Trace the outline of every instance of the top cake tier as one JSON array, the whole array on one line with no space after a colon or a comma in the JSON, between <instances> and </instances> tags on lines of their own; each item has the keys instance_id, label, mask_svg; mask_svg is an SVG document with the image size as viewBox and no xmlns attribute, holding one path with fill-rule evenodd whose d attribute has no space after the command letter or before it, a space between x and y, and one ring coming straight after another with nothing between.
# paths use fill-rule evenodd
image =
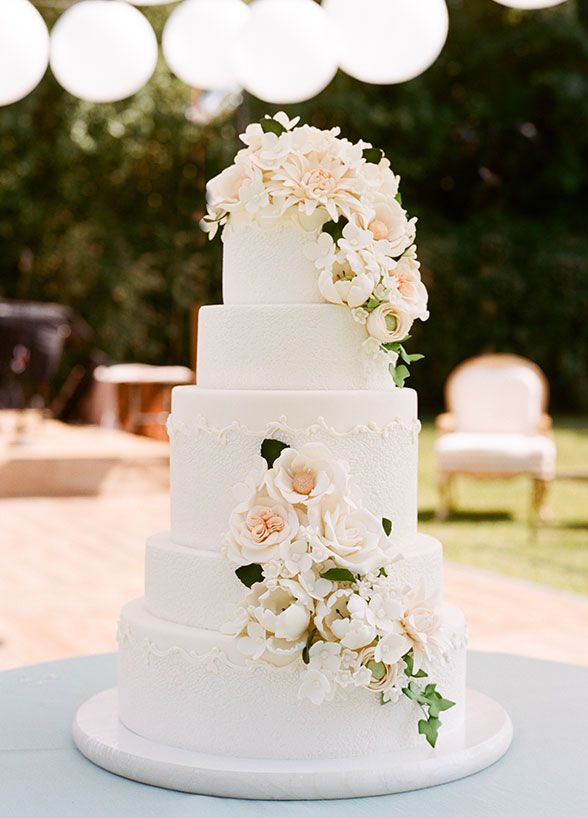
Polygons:
<instances>
[{"instance_id":1,"label":"top cake tier","mask_svg":"<svg viewBox=\"0 0 588 818\"><path fill-rule=\"evenodd\" d=\"M305 248L318 237L319 230L307 230L290 217L263 226L251 219L227 224L223 232L223 300L225 304L299 304L324 303L325 299L319 290L317 270L305 253Z\"/></svg>"}]
</instances>

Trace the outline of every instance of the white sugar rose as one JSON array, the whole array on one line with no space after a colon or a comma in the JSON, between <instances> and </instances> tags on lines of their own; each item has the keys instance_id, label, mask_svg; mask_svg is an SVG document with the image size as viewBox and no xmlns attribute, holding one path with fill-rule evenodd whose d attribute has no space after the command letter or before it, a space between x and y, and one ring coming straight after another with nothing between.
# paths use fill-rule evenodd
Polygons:
<instances>
[{"instance_id":1,"label":"white sugar rose","mask_svg":"<svg viewBox=\"0 0 588 818\"><path fill-rule=\"evenodd\" d=\"M395 265L389 272L385 280L385 286L390 290L395 289L406 304L413 317L422 320L427 320L429 316L427 305L428 296L426 288L422 282L419 269L420 265L413 255L405 255L399 259Z\"/></svg>"},{"instance_id":2,"label":"white sugar rose","mask_svg":"<svg viewBox=\"0 0 588 818\"><path fill-rule=\"evenodd\" d=\"M335 498L329 498L317 509L312 509L310 513L312 520L316 519L320 527L322 540L329 555L338 565L348 569L354 573L364 574L383 563L387 546L380 519L365 509L350 507L345 503Z\"/></svg>"},{"instance_id":3,"label":"white sugar rose","mask_svg":"<svg viewBox=\"0 0 588 818\"><path fill-rule=\"evenodd\" d=\"M318 601L315 616L315 624L321 635L328 641L339 641L343 647L355 650L371 643L376 635L375 621L366 601L350 589L340 589L332 594L324 601Z\"/></svg>"},{"instance_id":4,"label":"white sugar rose","mask_svg":"<svg viewBox=\"0 0 588 818\"><path fill-rule=\"evenodd\" d=\"M370 678L366 685L371 690L378 692L391 691L395 686L401 676L398 664L387 664L383 667L381 666L382 660L377 657L377 646L364 648L359 655L359 661L369 672ZM388 701L391 700L392 696L390 694L384 699Z\"/></svg>"},{"instance_id":5,"label":"white sugar rose","mask_svg":"<svg viewBox=\"0 0 588 818\"><path fill-rule=\"evenodd\" d=\"M296 511L284 501L270 497L264 490L252 495L249 501L239 504L230 516L230 528L227 540L227 557L237 564L264 563L277 557L282 544L292 542L296 537L300 526Z\"/></svg>"},{"instance_id":6,"label":"white sugar rose","mask_svg":"<svg viewBox=\"0 0 588 818\"><path fill-rule=\"evenodd\" d=\"M410 642L413 649L414 667L418 669L432 660L439 657L448 649L448 638L443 628L441 619L432 602L424 598L418 592L410 592L405 599L403 615L401 621L401 631Z\"/></svg>"},{"instance_id":7,"label":"white sugar rose","mask_svg":"<svg viewBox=\"0 0 588 818\"><path fill-rule=\"evenodd\" d=\"M292 505L312 506L328 496L343 493L347 490L349 478L347 464L335 459L327 447L320 443L309 443L299 449L285 448L266 475L265 484L268 494L277 500L283 500Z\"/></svg>"},{"instance_id":8,"label":"white sugar rose","mask_svg":"<svg viewBox=\"0 0 588 818\"><path fill-rule=\"evenodd\" d=\"M398 202L394 199L390 199L377 204L374 211L373 216L367 226L368 229L376 240L386 240L390 247L390 255L395 257L399 256L413 243L416 231L416 220L407 218L406 213Z\"/></svg>"},{"instance_id":9,"label":"white sugar rose","mask_svg":"<svg viewBox=\"0 0 588 818\"><path fill-rule=\"evenodd\" d=\"M382 303L371 312L367 321L367 328L370 335L383 343L402 341L408 334L412 325L413 320L407 308L397 303Z\"/></svg>"}]
</instances>

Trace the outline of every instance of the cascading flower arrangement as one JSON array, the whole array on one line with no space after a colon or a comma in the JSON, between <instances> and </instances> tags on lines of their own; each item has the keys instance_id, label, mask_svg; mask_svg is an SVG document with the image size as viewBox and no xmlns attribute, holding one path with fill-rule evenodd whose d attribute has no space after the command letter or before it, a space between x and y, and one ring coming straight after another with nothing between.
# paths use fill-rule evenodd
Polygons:
<instances>
[{"instance_id":1,"label":"cascading flower arrangement","mask_svg":"<svg viewBox=\"0 0 588 818\"><path fill-rule=\"evenodd\" d=\"M356 321L365 326L367 336L362 346L372 358L388 365L396 386L402 386L409 374L408 365L424 356L407 353L404 346L415 319L427 320L427 292L421 278L415 243L416 218L409 218L402 205L399 182L383 152L362 141L354 144L340 136L340 129L323 130L299 123L299 117L291 120L281 111L273 117L266 116L260 123L250 124L240 138L246 147L238 152L232 165L208 183L208 212L202 223L211 238L230 219L242 215L260 222L295 217L310 233L304 256L316 267L319 289L326 302L348 306Z\"/></svg>"},{"instance_id":2,"label":"cascading flower arrangement","mask_svg":"<svg viewBox=\"0 0 588 818\"><path fill-rule=\"evenodd\" d=\"M418 730L434 748L440 725L440 714L455 704L438 693L435 683L422 684L431 662L445 657L450 641L433 604L414 591L401 587L394 577L395 564L400 558L390 540L392 521L374 515L361 504L346 463L335 459L322 443L309 443L297 450L278 440L265 439L260 450L266 464L254 470L236 490L239 502L231 515L225 550L241 582L251 590L237 607L235 617L222 628L237 639L237 649L250 659L280 666L297 661L304 665L298 696L317 705L334 697L340 689L361 687L379 694L381 704L398 701L403 695L422 707L424 717L418 721Z\"/></svg>"}]
</instances>

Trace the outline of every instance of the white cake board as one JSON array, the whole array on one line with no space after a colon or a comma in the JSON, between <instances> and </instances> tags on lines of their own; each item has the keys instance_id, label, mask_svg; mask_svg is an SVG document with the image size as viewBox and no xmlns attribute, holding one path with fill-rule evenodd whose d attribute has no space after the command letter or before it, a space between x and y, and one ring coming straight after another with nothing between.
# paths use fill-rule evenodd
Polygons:
<instances>
[{"instance_id":1,"label":"white cake board","mask_svg":"<svg viewBox=\"0 0 588 818\"><path fill-rule=\"evenodd\" d=\"M151 785L187 792L247 799L278 799L285 800L346 798L394 793L434 786L470 775L492 764L506 752L512 739L512 724L506 711L492 699L474 690L467 693L465 730L454 730L440 736L436 749L432 750L425 742L418 748L367 757L336 759L283 760L247 759L205 754L175 748L142 738L124 727L118 719L117 689L113 688L96 695L79 708L74 721L73 736L78 749L92 762L115 774Z\"/></svg>"}]
</instances>

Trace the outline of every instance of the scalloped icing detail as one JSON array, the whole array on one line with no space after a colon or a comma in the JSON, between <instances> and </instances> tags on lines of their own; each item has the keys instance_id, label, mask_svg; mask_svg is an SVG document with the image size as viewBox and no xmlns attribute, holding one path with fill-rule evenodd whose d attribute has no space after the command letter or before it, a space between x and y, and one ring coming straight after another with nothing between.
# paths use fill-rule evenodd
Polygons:
<instances>
[{"instance_id":1,"label":"scalloped icing detail","mask_svg":"<svg viewBox=\"0 0 588 818\"><path fill-rule=\"evenodd\" d=\"M193 435L197 436L201 433L216 437L221 444L225 445L232 434L244 434L255 437L268 437L281 432L295 434L302 433L310 437L324 433L336 438L364 435L372 435L386 438L398 431L405 434L413 444L416 440L421 428L420 420L416 420L407 425L397 418L382 426L372 422L365 424L358 424L349 430L339 431L327 423L323 416L319 416L315 423L303 428L294 427L289 424L286 416L280 416L276 421L268 423L264 429L256 430L236 420L221 429L211 426L202 414L189 423L178 420L172 414L167 419L167 430L170 437L180 434Z\"/></svg>"},{"instance_id":2,"label":"scalloped icing detail","mask_svg":"<svg viewBox=\"0 0 588 818\"><path fill-rule=\"evenodd\" d=\"M191 663L200 665L210 672L220 673L224 668L239 669L247 668L254 670L277 672L288 670L296 672L300 672L304 669L296 662L281 666L258 662L243 656L243 663L233 662L226 653L216 646L203 653L186 649L178 645L172 645L162 650L151 640L146 638L142 639L135 636L129 623L118 621L116 638L119 645L127 642L135 649L143 653L148 662L151 655L162 659L173 655L180 656ZM466 647L468 642L467 631L465 627L461 635L453 633L448 641L451 650L460 650ZM442 657L447 662L447 655Z\"/></svg>"}]
</instances>

